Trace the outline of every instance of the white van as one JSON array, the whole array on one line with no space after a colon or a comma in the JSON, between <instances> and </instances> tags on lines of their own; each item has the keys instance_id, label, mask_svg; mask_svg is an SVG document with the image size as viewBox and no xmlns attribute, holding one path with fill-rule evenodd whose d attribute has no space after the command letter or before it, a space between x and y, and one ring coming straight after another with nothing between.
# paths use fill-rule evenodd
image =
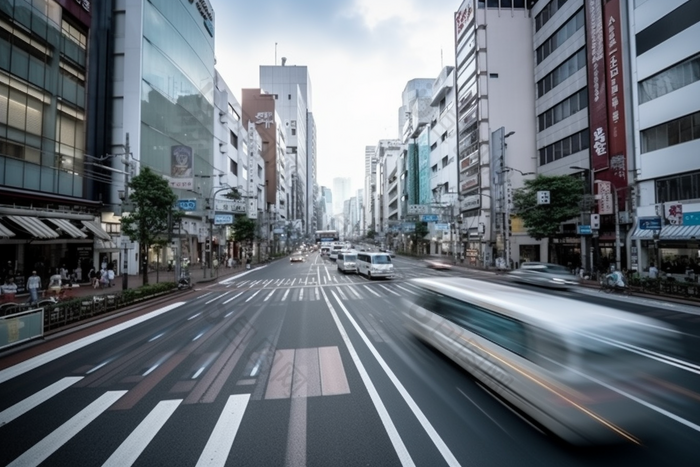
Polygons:
<instances>
[{"instance_id":1,"label":"white van","mask_svg":"<svg viewBox=\"0 0 700 467\"><path fill-rule=\"evenodd\" d=\"M329 259L333 261L337 260L338 253L346 247L342 244L334 244L331 248L329 254Z\"/></svg>"},{"instance_id":2,"label":"white van","mask_svg":"<svg viewBox=\"0 0 700 467\"><path fill-rule=\"evenodd\" d=\"M354 250L350 251L341 250L337 255L337 261L336 259L337 269L339 272L348 273L357 273L357 254Z\"/></svg>"},{"instance_id":3,"label":"white van","mask_svg":"<svg viewBox=\"0 0 700 467\"><path fill-rule=\"evenodd\" d=\"M377 278L393 278L395 273L391 258L387 253L380 253L360 252L357 256L357 270L358 274L363 275L370 279Z\"/></svg>"},{"instance_id":4,"label":"white van","mask_svg":"<svg viewBox=\"0 0 700 467\"><path fill-rule=\"evenodd\" d=\"M672 329L661 322L635 314L553 295L470 279L451 278L415 279L409 282L420 291L405 312L407 328L419 339L433 346L468 371L495 395L511 404L549 431L574 444L637 442L637 436L655 425L648 412L642 411L636 402L622 393L644 392L650 388L650 381L664 379L663 368L653 359L662 353L677 352L678 340Z\"/></svg>"}]
</instances>

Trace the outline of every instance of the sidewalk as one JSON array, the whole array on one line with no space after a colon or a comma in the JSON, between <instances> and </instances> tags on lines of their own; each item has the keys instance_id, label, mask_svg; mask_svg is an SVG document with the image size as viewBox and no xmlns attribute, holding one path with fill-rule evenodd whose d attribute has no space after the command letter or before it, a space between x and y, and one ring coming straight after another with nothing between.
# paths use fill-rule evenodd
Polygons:
<instances>
[{"instance_id":1,"label":"sidewalk","mask_svg":"<svg viewBox=\"0 0 700 467\"><path fill-rule=\"evenodd\" d=\"M209 269L205 270L199 266L190 269L190 279L193 285L221 280L236 274L246 271L245 265L239 265L233 268L220 267L214 270L214 276L211 278ZM71 289L66 292L66 299L113 294L122 291L123 287L123 280L122 276L116 276L112 287L100 288L95 289L88 283L83 283L77 284ZM167 282L177 282L174 271L153 271L148 273L148 284L153 284ZM143 285L143 275L128 275L128 289L135 289ZM26 301L30 298L28 293L22 293L17 295L15 302L21 303ZM254 269L268 263L250 265ZM45 297L49 297L51 292L45 291Z\"/></svg>"}]
</instances>

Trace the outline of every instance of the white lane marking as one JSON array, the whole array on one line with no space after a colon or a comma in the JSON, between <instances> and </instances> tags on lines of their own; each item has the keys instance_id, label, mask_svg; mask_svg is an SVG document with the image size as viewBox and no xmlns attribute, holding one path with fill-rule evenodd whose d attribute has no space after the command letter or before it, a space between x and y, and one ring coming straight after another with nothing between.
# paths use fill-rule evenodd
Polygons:
<instances>
[{"instance_id":1,"label":"white lane marking","mask_svg":"<svg viewBox=\"0 0 700 467\"><path fill-rule=\"evenodd\" d=\"M400 294L383 285L380 284L380 287L384 288L386 290L391 293L395 295L400 296Z\"/></svg>"},{"instance_id":2,"label":"white lane marking","mask_svg":"<svg viewBox=\"0 0 700 467\"><path fill-rule=\"evenodd\" d=\"M338 283L337 277L335 276L332 277L332 278L335 283Z\"/></svg>"},{"instance_id":3,"label":"white lane marking","mask_svg":"<svg viewBox=\"0 0 700 467\"><path fill-rule=\"evenodd\" d=\"M274 294L275 290L273 290L265 297L264 301L268 301L272 296Z\"/></svg>"},{"instance_id":4,"label":"white lane marking","mask_svg":"<svg viewBox=\"0 0 700 467\"><path fill-rule=\"evenodd\" d=\"M226 292L222 294L206 302L205 301L205 305L209 304L223 297L229 293L230 292Z\"/></svg>"},{"instance_id":5,"label":"white lane marking","mask_svg":"<svg viewBox=\"0 0 700 467\"><path fill-rule=\"evenodd\" d=\"M21 363L0 371L0 384L24 373L39 367L54 360L121 331L137 325L150 319L172 310L184 304L186 302L178 302L117 325L83 338L50 351Z\"/></svg>"},{"instance_id":6,"label":"white lane marking","mask_svg":"<svg viewBox=\"0 0 700 467\"><path fill-rule=\"evenodd\" d=\"M236 275L223 280L218 283L220 284L226 284L233 281L254 271L257 271L265 268L269 265L265 265L261 266L257 266L254 270L247 270Z\"/></svg>"},{"instance_id":7,"label":"white lane marking","mask_svg":"<svg viewBox=\"0 0 700 467\"><path fill-rule=\"evenodd\" d=\"M202 366L194 373L191 379L197 379L206 368L206 366Z\"/></svg>"},{"instance_id":8,"label":"white lane marking","mask_svg":"<svg viewBox=\"0 0 700 467\"><path fill-rule=\"evenodd\" d=\"M340 307L359 335L384 371L392 382L437 448L449 466L459 466L459 463L445 443L416 403L373 345L362 329L335 294L333 294Z\"/></svg>"},{"instance_id":9,"label":"white lane marking","mask_svg":"<svg viewBox=\"0 0 700 467\"><path fill-rule=\"evenodd\" d=\"M55 452L112 405L128 391L124 390L122 391L109 391L105 393L43 439L12 462L8 466L36 466L40 464Z\"/></svg>"},{"instance_id":10,"label":"white lane marking","mask_svg":"<svg viewBox=\"0 0 700 467\"><path fill-rule=\"evenodd\" d=\"M245 292L241 292L236 295L230 298L223 302L223 304L226 304L237 298L243 294Z\"/></svg>"},{"instance_id":11,"label":"white lane marking","mask_svg":"<svg viewBox=\"0 0 700 467\"><path fill-rule=\"evenodd\" d=\"M354 293L357 297L357 298L361 299L362 297L360 293L356 291L354 287L350 287L350 289L349 290Z\"/></svg>"},{"instance_id":12,"label":"white lane marking","mask_svg":"<svg viewBox=\"0 0 700 467\"><path fill-rule=\"evenodd\" d=\"M195 300L200 299L212 294L212 292L207 292L209 293L206 293L196 298Z\"/></svg>"},{"instance_id":13,"label":"white lane marking","mask_svg":"<svg viewBox=\"0 0 700 467\"><path fill-rule=\"evenodd\" d=\"M239 394L230 396L202 453L197 463L197 467L208 466L224 466L227 460L236 435L250 398L250 394Z\"/></svg>"},{"instance_id":14,"label":"white lane marking","mask_svg":"<svg viewBox=\"0 0 700 467\"><path fill-rule=\"evenodd\" d=\"M253 293L250 297L246 299L246 302L248 302L254 298L260 291L261 290L257 290L257 291Z\"/></svg>"},{"instance_id":15,"label":"white lane marking","mask_svg":"<svg viewBox=\"0 0 700 467\"><path fill-rule=\"evenodd\" d=\"M237 286L237 288L239 288L243 286L244 285L250 281L248 280L247 280L240 282Z\"/></svg>"},{"instance_id":16,"label":"white lane marking","mask_svg":"<svg viewBox=\"0 0 700 467\"><path fill-rule=\"evenodd\" d=\"M293 286L296 281L296 278L294 278L290 285L290 287Z\"/></svg>"},{"instance_id":17,"label":"white lane marking","mask_svg":"<svg viewBox=\"0 0 700 467\"><path fill-rule=\"evenodd\" d=\"M204 335L204 331L202 332L201 332L192 339L192 341L195 341L202 337Z\"/></svg>"},{"instance_id":18,"label":"white lane marking","mask_svg":"<svg viewBox=\"0 0 700 467\"><path fill-rule=\"evenodd\" d=\"M148 342L152 342L158 339L164 335L166 333L161 333L157 335L148 340Z\"/></svg>"},{"instance_id":19,"label":"white lane marking","mask_svg":"<svg viewBox=\"0 0 700 467\"><path fill-rule=\"evenodd\" d=\"M376 292L370 287L367 285L362 286L364 287L373 294L377 296L377 297L381 297L381 295Z\"/></svg>"},{"instance_id":20,"label":"white lane marking","mask_svg":"<svg viewBox=\"0 0 700 467\"><path fill-rule=\"evenodd\" d=\"M326 277L324 275L323 280L324 285L328 283L328 281Z\"/></svg>"},{"instance_id":21,"label":"white lane marking","mask_svg":"<svg viewBox=\"0 0 700 467\"><path fill-rule=\"evenodd\" d=\"M102 467L120 467L133 465L144 450L171 416L182 401L182 399L175 400L167 400L159 402L141 423L136 428L122 443L107 460Z\"/></svg>"},{"instance_id":22,"label":"white lane marking","mask_svg":"<svg viewBox=\"0 0 700 467\"><path fill-rule=\"evenodd\" d=\"M338 286L337 290L338 292L341 296L343 300L347 300L347 296L343 293L341 289Z\"/></svg>"},{"instance_id":23,"label":"white lane marking","mask_svg":"<svg viewBox=\"0 0 700 467\"><path fill-rule=\"evenodd\" d=\"M300 288L299 299L300 301L303 300L304 291L303 287L301 290Z\"/></svg>"},{"instance_id":24,"label":"white lane marking","mask_svg":"<svg viewBox=\"0 0 700 467\"><path fill-rule=\"evenodd\" d=\"M415 465L392 420L372 381L369 376L337 314L324 289L322 293L327 306L355 365L383 424L398 457L403 466L413 466ZM337 299L337 295L333 294Z\"/></svg>"},{"instance_id":25,"label":"white lane marking","mask_svg":"<svg viewBox=\"0 0 700 467\"><path fill-rule=\"evenodd\" d=\"M198 313L197 313L188 318L187 320L191 320L201 315L202 313L200 312Z\"/></svg>"},{"instance_id":26,"label":"white lane marking","mask_svg":"<svg viewBox=\"0 0 700 467\"><path fill-rule=\"evenodd\" d=\"M327 266L324 265L324 267L326 274L328 278L328 281L331 281L331 277L328 269Z\"/></svg>"},{"instance_id":27,"label":"white lane marking","mask_svg":"<svg viewBox=\"0 0 700 467\"><path fill-rule=\"evenodd\" d=\"M282 298L281 301L285 301L287 297L290 292L291 289L287 289Z\"/></svg>"},{"instance_id":28,"label":"white lane marking","mask_svg":"<svg viewBox=\"0 0 700 467\"><path fill-rule=\"evenodd\" d=\"M320 298L319 294L319 290L317 286L314 290L315 292L315 296L316 300L319 300Z\"/></svg>"},{"instance_id":29,"label":"white lane marking","mask_svg":"<svg viewBox=\"0 0 700 467\"><path fill-rule=\"evenodd\" d=\"M414 295L418 295L417 293L401 286L402 285L397 285L395 286L405 291Z\"/></svg>"},{"instance_id":30,"label":"white lane marking","mask_svg":"<svg viewBox=\"0 0 700 467\"><path fill-rule=\"evenodd\" d=\"M308 285L308 275L305 279L304 284L307 285Z\"/></svg>"},{"instance_id":31,"label":"white lane marking","mask_svg":"<svg viewBox=\"0 0 700 467\"><path fill-rule=\"evenodd\" d=\"M91 374L108 364L112 360L107 360L103 362L94 367L85 373L87 375Z\"/></svg>"},{"instance_id":32,"label":"white lane marking","mask_svg":"<svg viewBox=\"0 0 700 467\"><path fill-rule=\"evenodd\" d=\"M0 426L3 426L49 399L81 380L83 376L66 377L52 384L8 408L0 413Z\"/></svg>"}]
</instances>

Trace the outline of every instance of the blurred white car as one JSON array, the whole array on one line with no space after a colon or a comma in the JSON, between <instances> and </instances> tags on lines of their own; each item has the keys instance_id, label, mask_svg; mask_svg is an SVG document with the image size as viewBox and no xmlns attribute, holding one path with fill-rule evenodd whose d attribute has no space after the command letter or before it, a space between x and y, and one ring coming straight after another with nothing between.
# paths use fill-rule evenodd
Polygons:
<instances>
[{"instance_id":1,"label":"blurred white car","mask_svg":"<svg viewBox=\"0 0 700 467\"><path fill-rule=\"evenodd\" d=\"M509 279L518 282L537 286L564 289L580 285L580 278L571 273L566 267L557 264L538 262L524 262L519 269L508 272Z\"/></svg>"}]
</instances>

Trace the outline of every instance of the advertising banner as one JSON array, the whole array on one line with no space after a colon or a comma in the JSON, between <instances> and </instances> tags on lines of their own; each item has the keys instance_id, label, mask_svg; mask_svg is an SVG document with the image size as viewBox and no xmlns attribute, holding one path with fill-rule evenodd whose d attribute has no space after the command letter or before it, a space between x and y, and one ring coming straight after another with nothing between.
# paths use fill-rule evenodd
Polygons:
<instances>
[{"instance_id":1,"label":"advertising banner","mask_svg":"<svg viewBox=\"0 0 700 467\"><path fill-rule=\"evenodd\" d=\"M191 147L183 145L177 145L171 147L171 176L169 180L171 188L186 189L194 189L193 176L193 152Z\"/></svg>"},{"instance_id":2,"label":"advertising banner","mask_svg":"<svg viewBox=\"0 0 700 467\"><path fill-rule=\"evenodd\" d=\"M589 109L590 138L591 167L594 172L607 169L609 164L608 143L607 99L606 88L606 66L603 18L601 0L585 0L587 51L587 57Z\"/></svg>"}]
</instances>

